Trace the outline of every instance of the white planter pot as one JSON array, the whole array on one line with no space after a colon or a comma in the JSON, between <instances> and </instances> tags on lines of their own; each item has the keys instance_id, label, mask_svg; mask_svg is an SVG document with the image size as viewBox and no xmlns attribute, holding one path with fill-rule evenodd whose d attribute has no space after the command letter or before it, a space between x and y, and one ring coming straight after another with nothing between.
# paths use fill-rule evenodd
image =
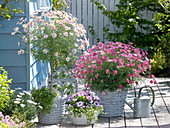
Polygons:
<instances>
[{"instance_id":1,"label":"white planter pot","mask_svg":"<svg viewBox=\"0 0 170 128\"><path fill-rule=\"evenodd\" d=\"M93 120L88 124L87 123L87 118L85 114L82 114L81 117L78 117L70 116L70 121L71 119L72 124L77 125L87 125L94 124L95 123L95 119L91 119Z\"/></svg>"}]
</instances>

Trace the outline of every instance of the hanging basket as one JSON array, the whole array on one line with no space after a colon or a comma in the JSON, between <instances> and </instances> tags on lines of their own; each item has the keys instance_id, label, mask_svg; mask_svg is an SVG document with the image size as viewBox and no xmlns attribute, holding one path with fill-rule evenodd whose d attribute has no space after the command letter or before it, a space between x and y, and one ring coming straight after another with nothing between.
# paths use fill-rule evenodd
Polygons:
<instances>
[{"instance_id":1,"label":"hanging basket","mask_svg":"<svg viewBox=\"0 0 170 128\"><path fill-rule=\"evenodd\" d=\"M123 115L125 102L124 102L126 98L127 94L127 91L104 91L102 92L96 91L96 95L98 95L101 100L101 103L99 104L103 105L104 109L104 114L100 114L99 116L104 117L114 117L121 116Z\"/></svg>"},{"instance_id":2,"label":"hanging basket","mask_svg":"<svg viewBox=\"0 0 170 128\"><path fill-rule=\"evenodd\" d=\"M65 111L65 103L66 97L57 97L54 101L54 106L50 112L51 113L45 114L40 112L38 113L38 117L39 123L44 124L60 124L62 122L64 113Z\"/></svg>"}]
</instances>

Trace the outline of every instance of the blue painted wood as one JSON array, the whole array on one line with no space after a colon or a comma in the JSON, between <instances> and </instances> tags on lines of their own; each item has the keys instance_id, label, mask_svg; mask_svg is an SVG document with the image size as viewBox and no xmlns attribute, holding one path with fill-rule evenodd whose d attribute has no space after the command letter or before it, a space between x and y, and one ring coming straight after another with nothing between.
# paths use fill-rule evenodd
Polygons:
<instances>
[{"instance_id":1,"label":"blue painted wood","mask_svg":"<svg viewBox=\"0 0 170 128\"><path fill-rule=\"evenodd\" d=\"M26 83L14 83L11 85L11 89L20 88L24 89L22 90L27 90L27 88Z\"/></svg>"},{"instance_id":2,"label":"blue painted wood","mask_svg":"<svg viewBox=\"0 0 170 128\"><path fill-rule=\"evenodd\" d=\"M7 50L4 49L2 50L0 50L0 58L1 62L0 60L0 66L26 66L26 55L25 54L21 55L18 55L17 52L19 50L11 50L5 49Z\"/></svg>"},{"instance_id":3,"label":"blue painted wood","mask_svg":"<svg viewBox=\"0 0 170 128\"><path fill-rule=\"evenodd\" d=\"M47 81L48 77L47 77L49 73L49 68L50 70L49 66L50 67L48 63L47 62L45 66L44 64L44 68L43 66L40 71L35 75L37 76L32 77L30 82L31 84L30 83L31 88L35 87L33 88L38 88L42 86L46 86L48 84ZM30 72L33 73L35 72Z\"/></svg>"},{"instance_id":4,"label":"blue painted wood","mask_svg":"<svg viewBox=\"0 0 170 128\"><path fill-rule=\"evenodd\" d=\"M17 67L13 66L7 67L4 66L4 68L7 72L8 71L9 78L13 80L12 81L13 83L18 82L16 83L21 83L25 82L26 84L26 66L15 66Z\"/></svg>"},{"instance_id":5,"label":"blue painted wood","mask_svg":"<svg viewBox=\"0 0 170 128\"><path fill-rule=\"evenodd\" d=\"M18 14L13 18L10 20L5 19L7 20L0 21L0 24L2 24L2 27L0 27L0 66L3 66L7 72L8 70L9 78L13 79L11 86L12 89L19 87L23 88L25 90L29 90L33 87L38 87L44 85L48 77L48 76L50 69L49 63L44 63L35 61L31 55L27 54L22 55L18 55L17 53L20 48L25 49L25 47L18 47L18 42L20 41L21 43L21 39L17 36L13 36L12 37L11 32L13 32L13 28L16 27L16 23L18 22L20 18L24 17L28 19L29 20L30 19L30 15L32 15L32 12L40 9L39 6L39 0L30 0L30 2L29 3L24 0L21 0L14 4L20 8L22 7L25 13L19 14Z\"/></svg>"},{"instance_id":6,"label":"blue painted wood","mask_svg":"<svg viewBox=\"0 0 170 128\"><path fill-rule=\"evenodd\" d=\"M0 28L0 33L12 33L13 32L13 28L17 26L18 25L16 25L20 18L24 17L22 16L15 16L15 17L9 20L7 19L0 21L0 25L1 23L2 25Z\"/></svg>"},{"instance_id":7,"label":"blue painted wood","mask_svg":"<svg viewBox=\"0 0 170 128\"><path fill-rule=\"evenodd\" d=\"M22 41L20 40L22 39L18 36L11 36L11 34L9 33L1 33L0 36L0 49L18 49L18 51L21 47L23 49L26 47L22 45L23 46L18 47L18 42Z\"/></svg>"}]
</instances>

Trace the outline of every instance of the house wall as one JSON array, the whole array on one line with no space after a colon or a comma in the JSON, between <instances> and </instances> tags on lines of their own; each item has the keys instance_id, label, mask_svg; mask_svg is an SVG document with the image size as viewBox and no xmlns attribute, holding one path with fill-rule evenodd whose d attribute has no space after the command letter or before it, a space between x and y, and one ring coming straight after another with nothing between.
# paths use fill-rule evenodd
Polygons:
<instances>
[{"instance_id":1,"label":"house wall","mask_svg":"<svg viewBox=\"0 0 170 128\"><path fill-rule=\"evenodd\" d=\"M23 8L23 11L26 13L22 13L18 14L10 20L5 19L0 21L0 24L2 24L2 27L0 27L0 66L4 67L4 69L8 71L9 77L11 79L13 79L12 82L11 88L20 87L26 90L30 89L28 88L29 70L28 71L29 62L28 55L25 54L25 55L18 56L17 52L19 48L18 47L18 43L20 40L20 38L16 36L12 36L11 33L16 25L16 24L21 17L27 17L28 15L28 8L26 2L23 0L17 3L11 3L18 7ZM1 4L3 1L4 0L0 0Z\"/></svg>"},{"instance_id":2,"label":"house wall","mask_svg":"<svg viewBox=\"0 0 170 128\"><path fill-rule=\"evenodd\" d=\"M30 2L29 3L24 0L20 0L17 2L12 3L15 7L23 8L24 13L20 13L18 14L10 20L4 19L6 20L0 20L0 24L2 24L2 27L0 27L0 66L7 70L9 75L8 75L10 79L14 79L12 81L11 88L13 89L17 87L21 87L25 90L30 90L33 86L36 87L41 86L47 78L48 77L49 69L49 65L48 63L38 62L33 59L33 57L28 54L18 55L17 53L20 48L25 49L25 47L18 47L18 42L21 42L21 38L17 36L12 36L11 33L12 32L14 27L16 27L16 24L22 16L29 20L30 16L31 15L33 11L38 10L40 9L39 4L39 0L30 0ZM4 2L2 1L4 0L0 0L0 3Z\"/></svg>"}]
</instances>

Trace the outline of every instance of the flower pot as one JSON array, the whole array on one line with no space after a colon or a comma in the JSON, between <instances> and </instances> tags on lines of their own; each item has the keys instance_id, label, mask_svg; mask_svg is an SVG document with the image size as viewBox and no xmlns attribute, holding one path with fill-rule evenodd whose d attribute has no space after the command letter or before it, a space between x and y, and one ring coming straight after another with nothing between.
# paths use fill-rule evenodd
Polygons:
<instances>
[{"instance_id":1,"label":"flower pot","mask_svg":"<svg viewBox=\"0 0 170 128\"><path fill-rule=\"evenodd\" d=\"M44 124L60 124L62 122L65 109L65 101L66 97L57 97L54 101L54 106L50 112L51 113L44 113L40 112L38 113L38 117L39 123Z\"/></svg>"},{"instance_id":2,"label":"flower pot","mask_svg":"<svg viewBox=\"0 0 170 128\"><path fill-rule=\"evenodd\" d=\"M72 124L77 125L87 125L94 124L96 121L96 117L95 116L98 116L98 114L96 114L89 124L87 118L85 114L81 114L81 117L76 116L76 117L72 115L71 117L70 115L70 119L72 123Z\"/></svg>"},{"instance_id":3,"label":"flower pot","mask_svg":"<svg viewBox=\"0 0 170 128\"><path fill-rule=\"evenodd\" d=\"M104 109L103 113L105 114L99 114L99 116L104 117L114 117L121 116L123 115L125 102L124 102L126 98L127 94L127 91L104 91L102 92L96 91L96 95L98 95L98 96L101 100L101 106L102 104Z\"/></svg>"}]
</instances>

